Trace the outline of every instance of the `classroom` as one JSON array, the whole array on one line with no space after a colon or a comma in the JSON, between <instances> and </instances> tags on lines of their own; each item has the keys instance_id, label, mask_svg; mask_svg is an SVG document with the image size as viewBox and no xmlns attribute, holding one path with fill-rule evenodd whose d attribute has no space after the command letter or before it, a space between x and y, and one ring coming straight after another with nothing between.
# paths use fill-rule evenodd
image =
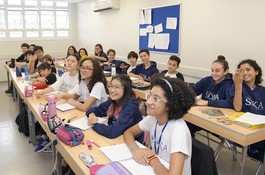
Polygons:
<instances>
[{"instance_id":1,"label":"classroom","mask_svg":"<svg viewBox=\"0 0 265 175\"><path fill-rule=\"evenodd\" d=\"M145 0L112 0L112 3L118 3L117 7L111 9L95 12L92 5L101 0L58 0L58 2L68 2L69 14L69 35L65 37L23 37L13 38L1 33L7 31L3 28L0 28L0 65L0 79L1 97L6 104L2 103L0 110L5 117L0 120L0 132L7 133L6 127L12 128L13 137L20 137L14 121L19 111L19 107L10 94L5 94L8 79L5 64L11 58L17 58L21 53L20 45L23 43L35 44L43 47L45 54L49 54L54 58L65 58L68 46L74 45L77 49L85 47L89 55L93 55L95 44L101 43L106 53L110 48L116 50L116 59L128 62L127 56L130 51L139 51L140 40L139 27L140 22L139 11L146 9L154 9L177 5L180 5L180 17L178 22L179 34L179 38L175 40L170 38L169 44L174 42L178 43L178 53L158 52L150 52L151 60L156 62L159 71L166 70L168 59L171 55L178 55L181 59L181 63L178 71L182 73L185 78L185 82L191 83L195 83L207 76L211 76L211 65L218 55L224 55L229 65L229 72L233 74L237 71L237 66L242 60L249 59L256 60L261 68L265 68L265 63L263 59L265 52L263 48L265 44L265 21L263 20L265 16L265 1L259 0L250 1L244 0L236 0L232 1L222 0L205 0L199 1L185 0L165 0L161 1ZM0 170L4 170L4 174L35 174L39 170L39 174L53 174L52 154L48 153L34 154L34 147L28 143L28 138L23 137L18 139L18 143L23 145L21 150L10 150L6 147L2 147L9 153L0 153L0 157L11 155L6 160L0 160ZM222 175L231 174L240 174L241 168L236 161L233 161L233 154L229 149L224 148L217 161L217 165L218 173ZM259 164L260 163L247 157L244 174L254 174ZM25 162L14 169L9 164L17 164L16 157L12 155L18 151L25 152L22 156L27 157ZM207 144L207 140L203 137L199 135L200 140ZM6 6L8 0L1 0L0 5L2 3ZM5 141L6 137L0 135L0 140ZM20 0L23 3L28 0ZM0 7L0 13L4 8ZM265 86L264 81L260 85ZM39 167L38 163L44 165ZM37 167L30 167L31 164ZM50 0L49 1L56 2L56 0ZM230 158L226 162L226 157ZM212 144L216 147L216 143Z\"/></svg>"}]
</instances>

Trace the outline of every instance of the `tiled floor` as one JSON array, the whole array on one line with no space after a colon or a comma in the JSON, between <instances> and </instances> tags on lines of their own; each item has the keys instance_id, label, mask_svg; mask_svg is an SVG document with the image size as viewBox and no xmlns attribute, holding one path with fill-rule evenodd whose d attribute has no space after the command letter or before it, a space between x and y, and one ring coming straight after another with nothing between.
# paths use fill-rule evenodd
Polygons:
<instances>
[{"instance_id":1,"label":"tiled floor","mask_svg":"<svg viewBox=\"0 0 265 175\"><path fill-rule=\"evenodd\" d=\"M35 153L34 150L36 148L29 143L29 138L18 132L17 126L14 121L18 113L18 103L13 101L10 94L6 94L4 92L7 88L7 83L0 83L0 149L0 174L3 175L52 175L52 157L51 153ZM232 160L232 154L229 150L224 148L221 153L217 161L217 164L219 175L236 175L240 174L240 167L238 163ZM255 171L258 166L258 162L252 160L248 158L247 161L244 175L254 175ZM207 143L205 139L198 134L196 137L206 143ZM211 145L214 149L216 147L216 143L211 143Z\"/></svg>"}]
</instances>

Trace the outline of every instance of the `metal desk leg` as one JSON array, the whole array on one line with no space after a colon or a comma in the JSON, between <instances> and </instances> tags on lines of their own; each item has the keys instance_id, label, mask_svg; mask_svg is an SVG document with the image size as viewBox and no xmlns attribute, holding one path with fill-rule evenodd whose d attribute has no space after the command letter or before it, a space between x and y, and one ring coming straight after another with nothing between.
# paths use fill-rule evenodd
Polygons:
<instances>
[{"instance_id":1,"label":"metal desk leg","mask_svg":"<svg viewBox=\"0 0 265 175\"><path fill-rule=\"evenodd\" d=\"M30 141L34 146L37 145L36 137L35 124L34 120L34 116L26 103L25 103L27 110L28 114L29 130L30 137Z\"/></svg>"},{"instance_id":2,"label":"metal desk leg","mask_svg":"<svg viewBox=\"0 0 265 175\"><path fill-rule=\"evenodd\" d=\"M242 149L241 162L240 161L241 171L241 175L245 174L244 173L244 168L247 155L247 150L248 150L247 146L243 146Z\"/></svg>"},{"instance_id":3,"label":"metal desk leg","mask_svg":"<svg viewBox=\"0 0 265 175\"><path fill-rule=\"evenodd\" d=\"M8 70L7 73L7 79L8 83L8 87L9 89L11 85L10 82L10 76Z\"/></svg>"},{"instance_id":4,"label":"metal desk leg","mask_svg":"<svg viewBox=\"0 0 265 175\"><path fill-rule=\"evenodd\" d=\"M56 169L57 175L62 175L62 157L60 153L58 152L60 151L57 151L56 156L56 167L57 165Z\"/></svg>"}]
</instances>

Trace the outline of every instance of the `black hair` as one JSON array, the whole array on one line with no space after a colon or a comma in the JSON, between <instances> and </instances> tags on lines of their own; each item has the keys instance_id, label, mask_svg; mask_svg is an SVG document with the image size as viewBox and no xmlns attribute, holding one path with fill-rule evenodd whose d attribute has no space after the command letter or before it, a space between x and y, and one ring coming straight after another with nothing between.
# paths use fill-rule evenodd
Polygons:
<instances>
[{"instance_id":1,"label":"black hair","mask_svg":"<svg viewBox=\"0 0 265 175\"><path fill-rule=\"evenodd\" d=\"M91 92L94 86L97 82L102 82L104 85L106 93L108 94L107 81L104 74L102 67L101 67L99 62L95 59L91 58L86 58L82 59L79 63L79 67L81 67L83 63L84 62L88 60L90 60L92 62L93 66L93 71L92 78L89 85L88 86L89 91ZM79 82L81 82L82 76L81 78L80 69L79 71Z\"/></svg>"},{"instance_id":2,"label":"black hair","mask_svg":"<svg viewBox=\"0 0 265 175\"><path fill-rule=\"evenodd\" d=\"M168 120L170 120L182 118L195 103L195 95L191 88L187 86L184 82L176 78L162 77L161 75L157 74L154 76L152 76L151 88L155 87L153 86L158 86L163 89L164 93L164 97L165 96L167 100L168 114Z\"/></svg>"},{"instance_id":3,"label":"black hair","mask_svg":"<svg viewBox=\"0 0 265 175\"><path fill-rule=\"evenodd\" d=\"M100 44L96 44L95 47L99 47L103 52L103 46Z\"/></svg>"},{"instance_id":4,"label":"black hair","mask_svg":"<svg viewBox=\"0 0 265 175\"><path fill-rule=\"evenodd\" d=\"M21 49L22 47L26 47L29 48L29 44L27 43L22 43L21 45Z\"/></svg>"},{"instance_id":5,"label":"black hair","mask_svg":"<svg viewBox=\"0 0 265 175\"><path fill-rule=\"evenodd\" d=\"M107 51L107 55L111 52L115 53L113 54L116 55L116 51L114 49L110 49Z\"/></svg>"},{"instance_id":6,"label":"black hair","mask_svg":"<svg viewBox=\"0 0 265 175\"><path fill-rule=\"evenodd\" d=\"M258 72L258 74L256 76L255 80L255 84L259 84L262 83L263 79L262 78L262 70L260 66L259 66L255 60L249 59L247 59L242 61L238 64L237 68L239 69L242 64L248 64L252 67L253 67L256 72Z\"/></svg>"},{"instance_id":7,"label":"black hair","mask_svg":"<svg viewBox=\"0 0 265 175\"><path fill-rule=\"evenodd\" d=\"M87 50L84 48L80 48L78 52L78 54L81 58L80 51L83 50L84 50L85 54L88 55Z\"/></svg>"},{"instance_id":8,"label":"black hair","mask_svg":"<svg viewBox=\"0 0 265 175\"><path fill-rule=\"evenodd\" d=\"M36 45L34 49L34 53L35 52L39 50L43 52L43 47L42 46L38 46Z\"/></svg>"},{"instance_id":9,"label":"black hair","mask_svg":"<svg viewBox=\"0 0 265 175\"><path fill-rule=\"evenodd\" d=\"M33 55L34 55L34 51L30 50L29 50L25 52L25 56L30 55L28 54Z\"/></svg>"},{"instance_id":10,"label":"black hair","mask_svg":"<svg viewBox=\"0 0 265 175\"><path fill-rule=\"evenodd\" d=\"M68 47L67 52L67 57L69 54L69 49L72 48L74 49L74 53L78 53L76 49L73 45L72 45Z\"/></svg>"},{"instance_id":11,"label":"black hair","mask_svg":"<svg viewBox=\"0 0 265 175\"><path fill-rule=\"evenodd\" d=\"M138 99L139 105L141 101L142 100L138 97L136 97L136 95L132 88L132 82L129 76L123 74L119 74L113 77L112 78L111 82L115 79L119 81L124 88L124 93L122 99L121 99L119 104L115 104L119 107L123 108L126 103L127 99L128 101L130 97L133 96L137 99Z\"/></svg>"},{"instance_id":12,"label":"black hair","mask_svg":"<svg viewBox=\"0 0 265 175\"><path fill-rule=\"evenodd\" d=\"M169 60L172 60L177 62L177 65L178 67L181 62L181 59L177 56L175 55L171 55L173 56L170 56Z\"/></svg>"},{"instance_id":13,"label":"black hair","mask_svg":"<svg viewBox=\"0 0 265 175\"><path fill-rule=\"evenodd\" d=\"M144 52L148 55L150 55L150 54L149 50L145 49L143 49L139 51L139 55L143 52Z\"/></svg>"},{"instance_id":14,"label":"black hair","mask_svg":"<svg viewBox=\"0 0 265 175\"><path fill-rule=\"evenodd\" d=\"M38 67L38 72L40 72L40 70L45 70L46 69L50 70L51 69L51 65L48 63L45 62L41 63Z\"/></svg>"},{"instance_id":15,"label":"black hair","mask_svg":"<svg viewBox=\"0 0 265 175\"><path fill-rule=\"evenodd\" d=\"M225 71L229 69L229 67L228 62L226 60L224 56L220 55L219 55L216 60L212 62L212 64L215 63L221 63L219 64L223 65L224 72Z\"/></svg>"},{"instance_id":16,"label":"black hair","mask_svg":"<svg viewBox=\"0 0 265 175\"><path fill-rule=\"evenodd\" d=\"M137 59L136 60L138 59L138 54L136 52L132 51L128 53L127 58L128 59L132 57Z\"/></svg>"}]
</instances>

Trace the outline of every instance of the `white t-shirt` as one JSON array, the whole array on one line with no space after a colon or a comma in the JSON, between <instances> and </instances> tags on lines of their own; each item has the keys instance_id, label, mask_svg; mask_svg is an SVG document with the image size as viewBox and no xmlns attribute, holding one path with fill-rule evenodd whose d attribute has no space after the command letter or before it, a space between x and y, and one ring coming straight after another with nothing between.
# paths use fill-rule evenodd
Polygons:
<instances>
[{"instance_id":1,"label":"white t-shirt","mask_svg":"<svg viewBox=\"0 0 265 175\"><path fill-rule=\"evenodd\" d=\"M186 155L185 158L183 170L183 174L187 175L191 175L191 164L192 146L192 142L190 132L184 120L183 119L180 119L176 120L172 120L168 121L167 125L164 130L162 134L158 155L166 161L170 163L170 154L177 152L180 152ZM150 132L150 138L152 145L153 150L155 148L154 143L155 139L157 143L156 145L158 145L158 141L161 134L161 132L165 124L160 126L157 123L157 129L156 126L157 121L155 117L151 116L146 116L143 120L139 122L139 126L141 130ZM156 129L156 139L154 137L155 127Z\"/></svg>"},{"instance_id":2,"label":"white t-shirt","mask_svg":"<svg viewBox=\"0 0 265 175\"><path fill-rule=\"evenodd\" d=\"M59 90L61 92L68 92L74 88L78 83L79 79L78 81L78 74L77 72L75 76L71 76L70 77L69 72L65 72L53 85L51 85L54 90L55 91Z\"/></svg>"},{"instance_id":3,"label":"white t-shirt","mask_svg":"<svg viewBox=\"0 0 265 175\"><path fill-rule=\"evenodd\" d=\"M165 77L176 78L177 78L176 73L171 74L167 72L165 75Z\"/></svg>"},{"instance_id":4,"label":"white t-shirt","mask_svg":"<svg viewBox=\"0 0 265 175\"><path fill-rule=\"evenodd\" d=\"M97 99L96 100L96 101L91 107L97 106L103 102L107 100L107 96L104 85L102 82L97 82L92 89L91 93L90 93L85 81L82 80L80 83L81 84L77 84L74 89L74 93L75 93L80 96L79 99L82 99L84 103L90 95L91 96Z\"/></svg>"}]
</instances>

